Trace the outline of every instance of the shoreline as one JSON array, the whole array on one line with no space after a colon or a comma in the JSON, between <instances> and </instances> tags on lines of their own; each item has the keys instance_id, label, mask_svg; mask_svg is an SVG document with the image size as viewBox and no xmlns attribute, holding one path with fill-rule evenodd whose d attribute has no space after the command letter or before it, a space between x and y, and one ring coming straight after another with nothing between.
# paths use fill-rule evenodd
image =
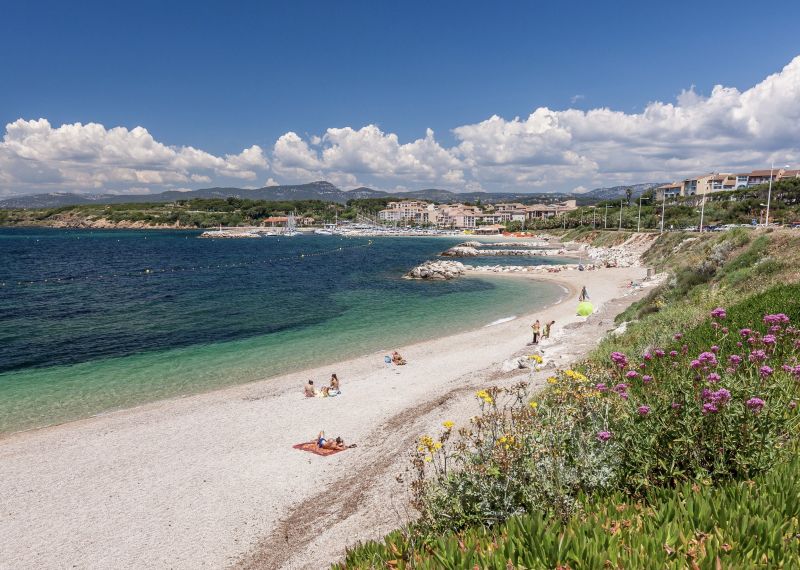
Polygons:
<instances>
[{"instance_id":1,"label":"shoreline","mask_svg":"<svg viewBox=\"0 0 800 570\"><path fill-rule=\"evenodd\" d=\"M376 458L405 459L405 440L419 436L411 421L393 425L393 417L415 418L417 409L437 410L443 394L464 389L462 378L489 380L512 353L527 349L529 311L511 321L408 345L400 349L410 364L389 372L378 359L384 351L264 380L189 396L173 398L31 431L19 432L0 440L0 496L5 497L7 517L0 521L0 558L22 565L50 566L69 562L83 566L120 565L188 567L248 564L259 545L330 481L346 478ZM553 281L569 288L569 294L534 314L556 316L555 335L569 339L572 308L566 300L575 295L577 286L565 274L537 275L538 280ZM360 446L327 459L291 449L291 445L314 437L321 428ZM600 306L620 296L619 285L643 274L644 268L600 270L591 275ZM335 370L342 380L342 397L305 400L299 391L309 375L325 378ZM341 548L325 551L329 561L342 553L344 544ZM368 534L364 525L347 545ZM197 544L205 544L204 552L197 552Z\"/></svg>"}]
</instances>

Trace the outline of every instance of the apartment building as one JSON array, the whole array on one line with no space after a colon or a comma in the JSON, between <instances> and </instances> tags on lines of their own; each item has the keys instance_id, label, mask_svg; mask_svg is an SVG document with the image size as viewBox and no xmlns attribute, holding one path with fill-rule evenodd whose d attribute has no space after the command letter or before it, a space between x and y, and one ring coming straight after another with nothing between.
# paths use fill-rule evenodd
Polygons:
<instances>
[{"instance_id":1,"label":"apartment building","mask_svg":"<svg viewBox=\"0 0 800 570\"><path fill-rule=\"evenodd\" d=\"M770 170L755 170L744 173L716 173L701 175L662 185L656 188L656 197L658 201L679 196L685 196L702 195L716 192L731 191L767 183L771 179L775 181L792 177L800 177L800 170L789 170L781 168Z\"/></svg>"},{"instance_id":2,"label":"apartment building","mask_svg":"<svg viewBox=\"0 0 800 570\"><path fill-rule=\"evenodd\" d=\"M386 209L380 211L378 216L381 221L397 223L405 223L417 225L432 224L437 223L437 214L435 205L420 201L402 201L398 202L389 202Z\"/></svg>"}]
</instances>

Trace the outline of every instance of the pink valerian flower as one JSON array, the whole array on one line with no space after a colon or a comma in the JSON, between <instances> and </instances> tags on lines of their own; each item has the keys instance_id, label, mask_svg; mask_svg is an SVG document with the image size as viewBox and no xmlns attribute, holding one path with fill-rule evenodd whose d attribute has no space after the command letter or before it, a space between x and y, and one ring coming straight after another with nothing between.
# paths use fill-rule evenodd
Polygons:
<instances>
[{"instance_id":1,"label":"pink valerian flower","mask_svg":"<svg viewBox=\"0 0 800 570\"><path fill-rule=\"evenodd\" d=\"M775 334L773 333L777 333L781 331L781 326L779 325L774 325L770 327L769 328L769 332Z\"/></svg>"},{"instance_id":2,"label":"pink valerian flower","mask_svg":"<svg viewBox=\"0 0 800 570\"><path fill-rule=\"evenodd\" d=\"M698 360L704 364L712 366L716 366L718 363L716 356L713 352L704 352L699 355Z\"/></svg>"},{"instance_id":3,"label":"pink valerian flower","mask_svg":"<svg viewBox=\"0 0 800 570\"><path fill-rule=\"evenodd\" d=\"M653 380L652 376L648 375L643 375L642 378L643 383L645 384L649 384Z\"/></svg>"},{"instance_id":4,"label":"pink valerian flower","mask_svg":"<svg viewBox=\"0 0 800 570\"><path fill-rule=\"evenodd\" d=\"M766 365L759 367L759 372L762 377L762 378L766 378L772 375L774 370L770 367Z\"/></svg>"},{"instance_id":5,"label":"pink valerian flower","mask_svg":"<svg viewBox=\"0 0 800 570\"><path fill-rule=\"evenodd\" d=\"M651 409L648 405L642 405L637 408L637 413L641 416L646 416L650 413Z\"/></svg>"},{"instance_id":6,"label":"pink valerian flower","mask_svg":"<svg viewBox=\"0 0 800 570\"><path fill-rule=\"evenodd\" d=\"M612 390L617 393L620 394L627 391L628 385L629 384L623 383L619 383L613 387Z\"/></svg>"},{"instance_id":7,"label":"pink valerian flower","mask_svg":"<svg viewBox=\"0 0 800 570\"><path fill-rule=\"evenodd\" d=\"M761 362L766 360L767 356L764 350L758 349L752 351L749 356L750 362Z\"/></svg>"},{"instance_id":8,"label":"pink valerian flower","mask_svg":"<svg viewBox=\"0 0 800 570\"><path fill-rule=\"evenodd\" d=\"M710 347L710 351L715 354L716 354L720 351L720 347L716 345L714 345Z\"/></svg>"},{"instance_id":9,"label":"pink valerian flower","mask_svg":"<svg viewBox=\"0 0 800 570\"><path fill-rule=\"evenodd\" d=\"M681 333L675 333L673 337L674 340L679 340L683 338L683 334Z\"/></svg>"},{"instance_id":10,"label":"pink valerian flower","mask_svg":"<svg viewBox=\"0 0 800 570\"><path fill-rule=\"evenodd\" d=\"M661 358L665 356L665 351L661 349L655 349L654 352L655 356L659 358Z\"/></svg>"},{"instance_id":11,"label":"pink valerian flower","mask_svg":"<svg viewBox=\"0 0 800 570\"><path fill-rule=\"evenodd\" d=\"M739 333L742 338L746 338L749 337L752 332L752 330L748 328L744 328L739 331Z\"/></svg>"},{"instance_id":12,"label":"pink valerian flower","mask_svg":"<svg viewBox=\"0 0 800 570\"><path fill-rule=\"evenodd\" d=\"M668 354L673 358L674 358L678 356L678 352L674 350L673 350Z\"/></svg>"},{"instance_id":13,"label":"pink valerian flower","mask_svg":"<svg viewBox=\"0 0 800 570\"><path fill-rule=\"evenodd\" d=\"M712 391L708 388L703 388L700 395L701 395L701 399L706 400L710 400L711 398Z\"/></svg>"},{"instance_id":14,"label":"pink valerian flower","mask_svg":"<svg viewBox=\"0 0 800 570\"><path fill-rule=\"evenodd\" d=\"M730 355L728 359L731 364L735 366L738 366L742 361L742 357L738 355L734 354Z\"/></svg>"},{"instance_id":15,"label":"pink valerian flower","mask_svg":"<svg viewBox=\"0 0 800 570\"><path fill-rule=\"evenodd\" d=\"M767 334L762 338L762 342L767 345L775 345L776 343L776 338L775 336L771 334Z\"/></svg>"},{"instance_id":16,"label":"pink valerian flower","mask_svg":"<svg viewBox=\"0 0 800 570\"><path fill-rule=\"evenodd\" d=\"M724 404L731 400L731 395L730 391L724 388L719 389L711 394L711 401L716 404Z\"/></svg>"},{"instance_id":17,"label":"pink valerian flower","mask_svg":"<svg viewBox=\"0 0 800 570\"><path fill-rule=\"evenodd\" d=\"M716 413L719 411L717 406L713 403L711 402L707 402L703 404L702 409L702 415L706 415L710 413Z\"/></svg>"},{"instance_id":18,"label":"pink valerian flower","mask_svg":"<svg viewBox=\"0 0 800 570\"><path fill-rule=\"evenodd\" d=\"M604 431L598 431L596 435L598 441L602 442L606 442L612 438L612 433L609 431L602 430Z\"/></svg>"},{"instance_id":19,"label":"pink valerian flower","mask_svg":"<svg viewBox=\"0 0 800 570\"><path fill-rule=\"evenodd\" d=\"M702 363L697 359L695 359L690 362L690 367L693 369L698 369L702 367Z\"/></svg>"},{"instance_id":20,"label":"pink valerian flower","mask_svg":"<svg viewBox=\"0 0 800 570\"><path fill-rule=\"evenodd\" d=\"M647 361L649 361L653 358L651 353L649 352L645 352L643 355L643 359Z\"/></svg>"},{"instance_id":21,"label":"pink valerian flower","mask_svg":"<svg viewBox=\"0 0 800 570\"><path fill-rule=\"evenodd\" d=\"M782 313L772 314L763 316L763 322L768 325L783 324L787 324L791 321L788 316Z\"/></svg>"},{"instance_id":22,"label":"pink valerian flower","mask_svg":"<svg viewBox=\"0 0 800 570\"><path fill-rule=\"evenodd\" d=\"M706 378L708 382L715 383L720 381L721 380L721 376L715 372L711 372Z\"/></svg>"},{"instance_id":23,"label":"pink valerian flower","mask_svg":"<svg viewBox=\"0 0 800 570\"><path fill-rule=\"evenodd\" d=\"M618 367L623 368L628 365L628 358L623 354L619 352L612 352L610 356L611 359Z\"/></svg>"},{"instance_id":24,"label":"pink valerian flower","mask_svg":"<svg viewBox=\"0 0 800 570\"><path fill-rule=\"evenodd\" d=\"M595 389L602 393L603 392L607 392L608 388L605 383L598 383L595 385Z\"/></svg>"},{"instance_id":25,"label":"pink valerian flower","mask_svg":"<svg viewBox=\"0 0 800 570\"><path fill-rule=\"evenodd\" d=\"M736 343L737 347L741 348L743 345L744 344L740 341L739 341Z\"/></svg>"},{"instance_id":26,"label":"pink valerian flower","mask_svg":"<svg viewBox=\"0 0 800 570\"><path fill-rule=\"evenodd\" d=\"M711 311L711 317L717 319L723 319L726 317L726 313L725 309L721 307L717 307Z\"/></svg>"},{"instance_id":27,"label":"pink valerian flower","mask_svg":"<svg viewBox=\"0 0 800 570\"><path fill-rule=\"evenodd\" d=\"M634 379L638 377L639 375L639 373L633 370L631 370L627 372L625 376L629 379Z\"/></svg>"},{"instance_id":28,"label":"pink valerian flower","mask_svg":"<svg viewBox=\"0 0 800 570\"><path fill-rule=\"evenodd\" d=\"M723 334L728 334L729 330L728 327L723 327L721 330Z\"/></svg>"},{"instance_id":29,"label":"pink valerian flower","mask_svg":"<svg viewBox=\"0 0 800 570\"><path fill-rule=\"evenodd\" d=\"M642 370L646 368L646 364L644 363L640 363L638 368Z\"/></svg>"},{"instance_id":30,"label":"pink valerian flower","mask_svg":"<svg viewBox=\"0 0 800 570\"><path fill-rule=\"evenodd\" d=\"M746 406L755 413L758 413L764 406L766 402L762 399L757 397L753 397L746 401Z\"/></svg>"}]
</instances>

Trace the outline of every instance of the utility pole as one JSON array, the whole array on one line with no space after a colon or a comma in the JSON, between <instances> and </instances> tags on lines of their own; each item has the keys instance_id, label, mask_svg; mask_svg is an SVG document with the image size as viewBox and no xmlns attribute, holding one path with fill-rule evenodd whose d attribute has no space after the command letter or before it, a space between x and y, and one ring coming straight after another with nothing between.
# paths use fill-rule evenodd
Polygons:
<instances>
[{"instance_id":1,"label":"utility pole","mask_svg":"<svg viewBox=\"0 0 800 570\"><path fill-rule=\"evenodd\" d=\"M595 219L596 211L596 207L593 206L592 226L593 230L596 228Z\"/></svg>"},{"instance_id":2,"label":"utility pole","mask_svg":"<svg viewBox=\"0 0 800 570\"><path fill-rule=\"evenodd\" d=\"M705 203L705 194L703 194L701 205L700 226L699 230L701 234L703 231L704 209Z\"/></svg>"},{"instance_id":3,"label":"utility pole","mask_svg":"<svg viewBox=\"0 0 800 570\"><path fill-rule=\"evenodd\" d=\"M609 205L607 203L605 207L604 224L604 229L607 229L607 223L608 209Z\"/></svg>"},{"instance_id":4,"label":"utility pole","mask_svg":"<svg viewBox=\"0 0 800 570\"><path fill-rule=\"evenodd\" d=\"M620 210L619 227L619 231L623 230L622 229L622 222L623 210L623 206L624 202L621 200Z\"/></svg>"},{"instance_id":5,"label":"utility pole","mask_svg":"<svg viewBox=\"0 0 800 570\"><path fill-rule=\"evenodd\" d=\"M660 233L663 234L664 230L664 215L665 211L666 195L666 189L662 197L662 203L661 224L661 228Z\"/></svg>"},{"instance_id":6,"label":"utility pole","mask_svg":"<svg viewBox=\"0 0 800 570\"><path fill-rule=\"evenodd\" d=\"M637 225L637 234L640 230L641 218L641 215L642 195L640 195L639 202L638 218Z\"/></svg>"}]
</instances>

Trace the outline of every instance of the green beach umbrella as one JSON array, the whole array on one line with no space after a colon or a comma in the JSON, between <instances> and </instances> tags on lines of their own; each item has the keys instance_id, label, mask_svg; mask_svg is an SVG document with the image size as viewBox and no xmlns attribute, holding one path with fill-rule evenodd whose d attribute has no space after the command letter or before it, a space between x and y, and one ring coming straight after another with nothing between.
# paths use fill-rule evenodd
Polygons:
<instances>
[{"instance_id":1,"label":"green beach umbrella","mask_svg":"<svg viewBox=\"0 0 800 570\"><path fill-rule=\"evenodd\" d=\"M577 315L587 317L593 313L593 305L587 301L583 301L578 304L577 311Z\"/></svg>"}]
</instances>

